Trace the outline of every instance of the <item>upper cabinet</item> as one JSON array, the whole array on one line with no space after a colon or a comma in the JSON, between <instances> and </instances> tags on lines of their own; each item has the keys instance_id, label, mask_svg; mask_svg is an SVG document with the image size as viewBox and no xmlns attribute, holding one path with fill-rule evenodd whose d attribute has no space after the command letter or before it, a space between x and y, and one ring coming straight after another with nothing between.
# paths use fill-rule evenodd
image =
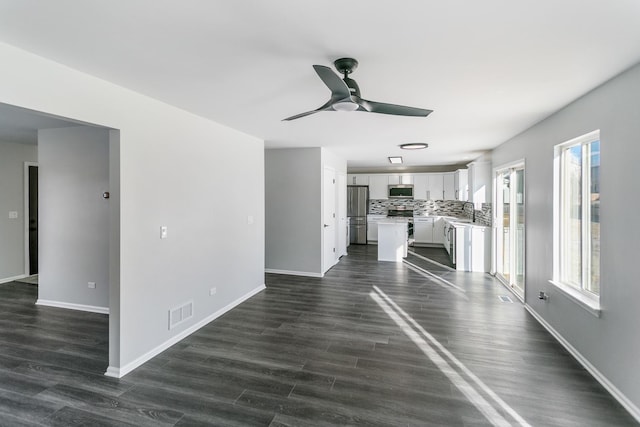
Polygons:
<instances>
[{"instance_id":1,"label":"upper cabinet","mask_svg":"<svg viewBox=\"0 0 640 427\"><path fill-rule=\"evenodd\" d=\"M423 200L427 200L428 183L429 179L427 174L415 174L413 178L415 179L413 183L414 187L414 199Z\"/></svg>"},{"instance_id":2,"label":"upper cabinet","mask_svg":"<svg viewBox=\"0 0 640 427\"><path fill-rule=\"evenodd\" d=\"M419 200L452 200L456 199L458 186L456 183L456 173L452 172L445 173L428 173L406 174L348 174L347 179L348 185L369 185L369 198L375 200L388 199L388 185L411 184L414 186L414 199ZM466 177L464 180L466 185Z\"/></svg>"},{"instance_id":3,"label":"upper cabinet","mask_svg":"<svg viewBox=\"0 0 640 427\"><path fill-rule=\"evenodd\" d=\"M468 200L474 203L476 209L480 209L482 204L483 203L487 203L491 201L492 188L491 175L491 163L487 161L475 161L468 164L468 176L469 196Z\"/></svg>"},{"instance_id":4,"label":"upper cabinet","mask_svg":"<svg viewBox=\"0 0 640 427\"><path fill-rule=\"evenodd\" d=\"M388 175L388 184L390 185L407 184L414 184L414 175L406 174L399 174L395 175Z\"/></svg>"},{"instance_id":5,"label":"upper cabinet","mask_svg":"<svg viewBox=\"0 0 640 427\"><path fill-rule=\"evenodd\" d=\"M443 200L454 200L456 192L455 191L455 180L454 173L443 173Z\"/></svg>"},{"instance_id":6,"label":"upper cabinet","mask_svg":"<svg viewBox=\"0 0 640 427\"><path fill-rule=\"evenodd\" d=\"M348 174L347 179L347 185L369 185L369 175L363 174Z\"/></svg>"},{"instance_id":7,"label":"upper cabinet","mask_svg":"<svg viewBox=\"0 0 640 427\"><path fill-rule=\"evenodd\" d=\"M382 174L373 174L369 176L369 199L388 199L388 188L389 182L388 175Z\"/></svg>"},{"instance_id":8,"label":"upper cabinet","mask_svg":"<svg viewBox=\"0 0 640 427\"><path fill-rule=\"evenodd\" d=\"M462 201L468 201L468 169L458 169L454 174L455 199Z\"/></svg>"}]
</instances>

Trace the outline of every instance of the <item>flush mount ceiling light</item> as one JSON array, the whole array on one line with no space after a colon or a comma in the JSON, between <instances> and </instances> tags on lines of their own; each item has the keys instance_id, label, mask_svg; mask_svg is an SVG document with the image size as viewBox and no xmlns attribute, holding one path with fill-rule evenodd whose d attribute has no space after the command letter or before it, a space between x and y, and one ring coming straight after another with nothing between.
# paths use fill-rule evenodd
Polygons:
<instances>
[{"instance_id":1,"label":"flush mount ceiling light","mask_svg":"<svg viewBox=\"0 0 640 427\"><path fill-rule=\"evenodd\" d=\"M428 147L428 144L424 143L405 143L407 144L402 144L398 146L402 149L409 150L413 150L424 149Z\"/></svg>"},{"instance_id":2,"label":"flush mount ceiling light","mask_svg":"<svg viewBox=\"0 0 640 427\"><path fill-rule=\"evenodd\" d=\"M402 164L403 162L402 157L388 157L390 163L395 164Z\"/></svg>"}]
</instances>

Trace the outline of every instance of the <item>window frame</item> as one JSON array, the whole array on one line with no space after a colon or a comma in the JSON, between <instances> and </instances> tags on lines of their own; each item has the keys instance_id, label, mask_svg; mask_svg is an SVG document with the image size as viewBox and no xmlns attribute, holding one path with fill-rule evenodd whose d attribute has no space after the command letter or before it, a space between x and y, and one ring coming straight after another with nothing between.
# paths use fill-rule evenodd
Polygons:
<instances>
[{"instance_id":1,"label":"window frame","mask_svg":"<svg viewBox=\"0 0 640 427\"><path fill-rule=\"evenodd\" d=\"M588 289L592 269L591 252L591 206L589 202L591 193L591 144L599 141L601 150L600 130L596 130L554 146L554 184L553 191L554 195L553 204L554 215L553 220L553 278L549 281L563 292L560 292L599 318L601 312L600 299L602 292L601 282L597 294ZM581 264L581 280L579 284L573 283L563 280L563 261L567 256L563 243L562 237L565 232L566 195L568 185L565 180L564 160L567 152L572 148L577 146L588 147L587 155L583 151L581 163L581 180L580 187L582 204L581 209L581 246L580 250Z\"/></svg>"}]
</instances>

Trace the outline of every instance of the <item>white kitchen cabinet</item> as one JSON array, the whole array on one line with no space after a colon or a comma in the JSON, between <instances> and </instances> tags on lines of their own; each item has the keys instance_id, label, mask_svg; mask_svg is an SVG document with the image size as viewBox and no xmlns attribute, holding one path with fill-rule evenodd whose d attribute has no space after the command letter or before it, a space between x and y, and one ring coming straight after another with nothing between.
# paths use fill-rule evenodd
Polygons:
<instances>
[{"instance_id":1,"label":"white kitchen cabinet","mask_svg":"<svg viewBox=\"0 0 640 427\"><path fill-rule=\"evenodd\" d=\"M369 176L369 198L373 200L386 199L388 198L388 186L389 184L388 175L384 174L373 174Z\"/></svg>"},{"instance_id":2,"label":"white kitchen cabinet","mask_svg":"<svg viewBox=\"0 0 640 427\"><path fill-rule=\"evenodd\" d=\"M491 227L487 227L475 225L466 225L458 224L453 226L455 227L455 266L458 271L489 272L491 265Z\"/></svg>"},{"instance_id":3,"label":"white kitchen cabinet","mask_svg":"<svg viewBox=\"0 0 640 427\"><path fill-rule=\"evenodd\" d=\"M454 175L455 200L468 201L468 169L458 169Z\"/></svg>"},{"instance_id":4,"label":"white kitchen cabinet","mask_svg":"<svg viewBox=\"0 0 640 427\"><path fill-rule=\"evenodd\" d=\"M443 174L439 173L427 173L428 180L427 193L427 200L443 200L444 196L444 185Z\"/></svg>"},{"instance_id":5,"label":"white kitchen cabinet","mask_svg":"<svg viewBox=\"0 0 640 427\"><path fill-rule=\"evenodd\" d=\"M455 200L455 180L454 173L443 173L443 195L444 193L443 200Z\"/></svg>"},{"instance_id":6,"label":"white kitchen cabinet","mask_svg":"<svg viewBox=\"0 0 640 427\"><path fill-rule=\"evenodd\" d=\"M349 186L350 185L369 185L369 175L365 174L348 174L347 181Z\"/></svg>"},{"instance_id":7,"label":"white kitchen cabinet","mask_svg":"<svg viewBox=\"0 0 640 427\"><path fill-rule=\"evenodd\" d=\"M428 182L428 174L414 174L413 178L414 192L414 199L419 200L427 200Z\"/></svg>"},{"instance_id":8,"label":"white kitchen cabinet","mask_svg":"<svg viewBox=\"0 0 640 427\"><path fill-rule=\"evenodd\" d=\"M440 217L433 217L433 244L439 244L444 245L444 226L445 222L444 218Z\"/></svg>"},{"instance_id":9,"label":"white kitchen cabinet","mask_svg":"<svg viewBox=\"0 0 640 427\"><path fill-rule=\"evenodd\" d=\"M382 215L367 215L367 242L378 242L378 222L386 219L386 216Z\"/></svg>"},{"instance_id":10,"label":"white kitchen cabinet","mask_svg":"<svg viewBox=\"0 0 640 427\"><path fill-rule=\"evenodd\" d=\"M492 188L491 173L491 163L487 161L475 161L468 164L468 174L469 196L468 200L474 203L476 209L481 209L482 203L487 203L491 201Z\"/></svg>"},{"instance_id":11,"label":"white kitchen cabinet","mask_svg":"<svg viewBox=\"0 0 640 427\"><path fill-rule=\"evenodd\" d=\"M388 184L390 185L407 184L414 184L414 176L409 174L396 174L394 175L389 175L388 178Z\"/></svg>"},{"instance_id":12,"label":"white kitchen cabinet","mask_svg":"<svg viewBox=\"0 0 640 427\"><path fill-rule=\"evenodd\" d=\"M433 243L433 236L434 238L433 230L434 218L424 218L414 217L414 240L416 244L429 244Z\"/></svg>"}]
</instances>

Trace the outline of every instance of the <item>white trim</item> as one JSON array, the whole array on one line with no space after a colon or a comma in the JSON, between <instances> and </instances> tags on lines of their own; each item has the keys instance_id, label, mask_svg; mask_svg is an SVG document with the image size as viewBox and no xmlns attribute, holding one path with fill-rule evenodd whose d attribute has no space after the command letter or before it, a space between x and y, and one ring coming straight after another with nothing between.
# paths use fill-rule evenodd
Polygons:
<instances>
[{"instance_id":1,"label":"white trim","mask_svg":"<svg viewBox=\"0 0 640 427\"><path fill-rule=\"evenodd\" d=\"M28 277L30 277L26 274L22 274L22 275L15 276L6 278L0 279L0 284L6 283L21 279Z\"/></svg>"},{"instance_id":2,"label":"white trim","mask_svg":"<svg viewBox=\"0 0 640 427\"><path fill-rule=\"evenodd\" d=\"M498 280L499 284L500 283L506 288L523 304L525 304L525 298L516 292L515 290L502 275L496 273L492 275Z\"/></svg>"},{"instance_id":3,"label":"white trim","mask_svg":"<svg viewBox=\"0 0 640 427\"><path fill-rule=\"evenodd\" d=\"M32 166L39 167L39 163L35 162L25 161L23 168L23 193L24 209L22 217L23 217L24 229L24 272L26 276L29 276L30 270L29 243L29 223L28 219L29 207L29 167Z\"/></svg>"},{"instance_id":4,"label":"white trim","mask_svg":"<svg viewBox=\"0 0 640 427\"><path fill-rule=\"evenodd\" d=\"M79 304L48 300L38 299L35 304L38 305L53 307L67 309L89 312L101 314L109 314L109 307L104 307Z\"/></svg>"},{"instance_id":5,"label":"white trim","mask_svg":"<svg viewBox=\"0 0 640 427\"><path fill-rule=\"evenodd\" d=\"M525 308L575 359L615 398L639 423L640 421L640 408L631 401L577 350L566 340L529 305L525 303Z\"/></svg>"},{"instance_id":6,"label":"white trim","mask_svg":"<svg viewBox=\"0 0 640 427\"><path fill-rule=\"evenodd\" d=\"M324 277L324 273L307 272L286 270L274 269L266 268L265 271L267 273L279 274L290 275L301 276L312 277L316 277L320 278Z\"/></svg>"},{"instance_id":7,"label":"white trim","mask_svg":"<svg viewBox=\"0 0 640 427\"><path fill-rule=\"evenodd\" d=\"M124 375L121 375L121 371L120 369L115 367L109 366L106 371L104 375L110 377L116 378L120 378Z\"/></svg>"},{"instance_id":8,"label":"white trim","mask_svg":"<svg viewBox=\"0 0 640 427\"><path fill-rule=\"evenodd\" d=\"M594 316L599 318L601 315L601 307L599 302L592 298L586 295L584 291L550 279L549 282L560 290L560 293L569 299L574 302Z\"/></svg>"},{"instance_id":9,"label":"white trim","mask_svg":"<svg viewBox=\"0 0 640 427\"><path fill-rule=\"evenodd\" d=\"M109 366L104 375L110 377L121 378L162 352L180 341L237 306L246 300L257 294L267 287L263 284L233 301L217 311L179 333L173 336L163 343L137 358L131 362L121 367L117 367Z\"/></svg>"}]
</instances>

